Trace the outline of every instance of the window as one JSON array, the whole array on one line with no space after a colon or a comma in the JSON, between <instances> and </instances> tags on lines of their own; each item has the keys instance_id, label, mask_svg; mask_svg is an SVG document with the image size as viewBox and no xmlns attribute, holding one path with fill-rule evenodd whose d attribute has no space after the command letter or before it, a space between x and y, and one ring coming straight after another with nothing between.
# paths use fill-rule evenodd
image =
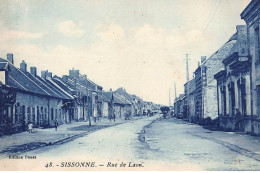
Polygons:
<instances>
[{"instance_id":1,"label":"window","mask_svg":"<svg viewBox=\"0 0 260 173\"><path fill-rule=\"evenodd\" d=\"M59 110L55 109L55 120L58 120L58 111Z\"/></svg>"},{"instance_id":2,"label":"window","mask_svg":"<svg viewBox=\"0 0 260 173\"><path fill-rule=\"evenodd\" d=\"M21 106L20 108L19 121L20 122L24 122L25 114L25 106Z\"/></svg>"},{"instance_id":3,"label":"window","mask_svg":"<svg viewBox=\"0 0 260 173\"><path fill-rule=\"evenodd\" d=\"M51 120L55 119L54 118L54 111L52 107L51 109Z\"/></svg>"},{"instance_id":4,"label":"window","mask_svg":"<svg viewBox=\"0 0 260 173\"><path fill-rule=\"evenodd\" d=\"M17 105L19 105L18 102L16 106L15 104L15 123L19 122L19 118L20 106Z\"/></svg>"},{"instance_id":5,"label":"window","mask_svg":"<svg viewBox=\"0 0 260 173\"><path fill-rule=\"evenodd\" d=\"M44 116L43 120L46 121L47 121L47 107L45 107L44 112Z\"/></svg>"},{"instance_id":6,"label":"window","mask_svg":"<svg viewBox=\"0 0 260 173\"><path fill-rule=\"evenodd\" d=\"M40 124L40 109L38 105L37 107L37 115L36 113L37 120L37 124Z\"/></svg>"},{"instance_id":7,"label":"window","mask_svg":"<svg viewBox=\"0 0 260 173\"><path fill-rule=\"evenodd\" d=\"M32 107L32 123L35 124L35 107Z\"/></svg>"},{"instance_id":8,"label":"window","mask_svg":"<svg viewBox=\"0 0 260 173\"><path fill-rule=\"evenodd\" d=\"M29 107L27 107L27 113L28 123L31 122L31 108Z\"/></svg>"},{"instance_id":9,"label":"window","mask_svg":"<svg viewBox=\"0 0 260 173\"><path fill-rule=\"evenodd\" d=\"M43 121L43 114L44 116L43 106L41 106L40 111L40 123L39 121L40 125Z\"/></svg>"},{"instance_id":10,"label":"window","mask_svg":"<svg viewBox=\"0 0 260 173\"><path fill-rule=\"evenodd\" d=\"M62 115L61 113L61 109L59 109L59 119L62 120L61 116L62 118L61 114Z\"/></svg>"}]
</instances>

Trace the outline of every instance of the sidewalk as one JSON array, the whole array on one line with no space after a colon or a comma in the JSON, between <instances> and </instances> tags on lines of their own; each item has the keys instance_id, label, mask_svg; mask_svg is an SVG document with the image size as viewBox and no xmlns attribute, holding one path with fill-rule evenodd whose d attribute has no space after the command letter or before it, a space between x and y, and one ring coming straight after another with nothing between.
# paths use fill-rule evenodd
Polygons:
<instances>
[{"instance_id":1,"label":"sidewalk","mask_svg":"<svg viewBox=\"0 0 260 173\"><path fill-rule=\"evenodd\" d=\"M210 130L210 128L204 127L197 124L189 123L185 121L180 119L172 118L167 121L171 122L176 125L179 123L184 124L186 127L185 132L193 136L212 141L229 149L240 154L254 159L258 161L260 161L260 137L258 136L252 136L248 134L241 132L227 132L219 130Z\"/></svg>"},{"instance_id":2,"label":"sidewalk","mask_svg":"<svg viewBox=\"0 0 260 173\"><path fill-rule=\"evenodd\" d=\"M260 161L260 137L258 136L252 136L248 134L241 132L234 132L216 131L209 130L205 129L204 133L201 133L191 132L192 135L199 137L203 139L211 140L212 141L228 148L233 151L254 159L258 161Z\"/></svg>"},{"instance_id":3,"label":"sidewalk","mask_svg":"<svg viewBox=\"0 0 260 173\"><path fill-rule=\"evenodd\" d=\"M80 137L97 130L108 127L139 119L143 118L145 117L134 117L130 120L123 120L118 118L115 123L112 119L111 123L108 119L103 119L94 123L93 121L91 128L88 121L84 122L75 122L68 124L59 125L57 131L55 131L55 128L49 128L45 129L35 128L33 133L29 133L28 131L15 134L11 135L8 135L0 137L0 156L6 154L18 154L41 147L50 145L59 144L70 141L78 137Z\"/></svg>"}]
</instances>

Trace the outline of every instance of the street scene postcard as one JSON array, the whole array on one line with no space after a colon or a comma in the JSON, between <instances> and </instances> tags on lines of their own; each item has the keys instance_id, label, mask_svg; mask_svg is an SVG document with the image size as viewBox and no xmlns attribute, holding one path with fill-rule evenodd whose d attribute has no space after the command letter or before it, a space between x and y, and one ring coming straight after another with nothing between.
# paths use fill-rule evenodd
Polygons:
<instances>
[{"instance_id":1,"label":"street scene postcard","mask_svg":"<svg viewBox=\"0 0 260 173\"><path fill-rule=\"evenodd\" d=\"M255 0L0 0L0 171L260 171L260 0Z\"/></svg>"}]
</instances>

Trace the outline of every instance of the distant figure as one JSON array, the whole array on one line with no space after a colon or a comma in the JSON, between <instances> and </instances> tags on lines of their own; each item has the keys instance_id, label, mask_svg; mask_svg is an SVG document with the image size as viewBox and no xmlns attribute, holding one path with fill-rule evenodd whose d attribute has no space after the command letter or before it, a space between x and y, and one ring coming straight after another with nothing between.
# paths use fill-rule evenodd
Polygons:
<instances>
[{"instance_id":1,"label":"distant figure","mask_svg":"<svg viewBox=\"0 0 260 173\"><path fill-rule=\"evenodd\" d=\"M96 123L97 113L96 111L98 110L94 109L93 110L93 114L94 112L93 118L95 123Z\"/></svg>"},{"instance_id":2,"label":"distant figure","mask_svg":"<svg viewBox=\"0 0 260 173\"><path fill-rule=\"evenodd\" d=\"M109 119L111 123L112 117L112 115L109 115Z\"/></svg>"},{"instance_id":3,"label":"distant figure","mask_svg":"<svg viewBox=\"0 0 260 173\"><path fill-rule=\"evenodd\" d=\"M240 130L241 122L241 113L239 109L237 108L234 110L236 111L235 116L235 130L239 131Z\"/></svg>"},{"instance_id":4,"label":"distant figure","mask_svg":"<svg viewBox=\"0 0 260 173\"><path fill-rule=\"evenodd\" d=\"M116 119L115 113L114 111L113 114L113 118L115 123L115 117Z\"/></svg>"},{"instance_id":5,"label":"distant figure","mask_svg":"<svg viewBox=\"0 0 260 173\"><path fill-rule=\"evenodd\" d=\"M56 121L55 119L55 131L57 131L58 123L57 119Z\"/></svg>"},{"instance_id":6,"label":"distant figure","mask_svg":"<svg viewBox=\"0 0 260 173\"><path fill-rule=\"evenodd\" d=\"M33 125L32 122L29 122L28 127L28 132L31 133L32 133L33 129Z\"/></svg>"}]
</instances>

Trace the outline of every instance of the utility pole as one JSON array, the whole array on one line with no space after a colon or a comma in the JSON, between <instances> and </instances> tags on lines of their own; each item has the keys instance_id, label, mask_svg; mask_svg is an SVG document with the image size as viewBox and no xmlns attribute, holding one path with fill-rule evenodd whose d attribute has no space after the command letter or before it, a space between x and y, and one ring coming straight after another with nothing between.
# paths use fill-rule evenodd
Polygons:
<instances>
[{"instance_id":1,"label":"utility pole","mask_svg":"<svg viewBox=\"0 0 260 173\"><path fill-rule=\"evenodd\" d=\"M174 81L174 85L175 95L175 101L177 97L176 88L176 83Z\"/></svg>"},{"instance_id":2,"label":"utility pole","mask_svg":"<svg viewBox=\"0 0 260 173\"><path fill-rule=\"evenodd\" d=\"M169 107L171 107L171 101L170 94L171 94L170 91L170 87L169 89Z\"/></svg>"},{"instance_id":3,"label":"utility pole","mask_svg":"<svg viewBox=\"0 0 260 173\"><path fill-rule=\"evenodd\" d=\"M189 57L188 59L189 54L186 54L186 70L187 80L188 83L189 79L189 63L188 65Z\"/></svg>"}]
</instances>

